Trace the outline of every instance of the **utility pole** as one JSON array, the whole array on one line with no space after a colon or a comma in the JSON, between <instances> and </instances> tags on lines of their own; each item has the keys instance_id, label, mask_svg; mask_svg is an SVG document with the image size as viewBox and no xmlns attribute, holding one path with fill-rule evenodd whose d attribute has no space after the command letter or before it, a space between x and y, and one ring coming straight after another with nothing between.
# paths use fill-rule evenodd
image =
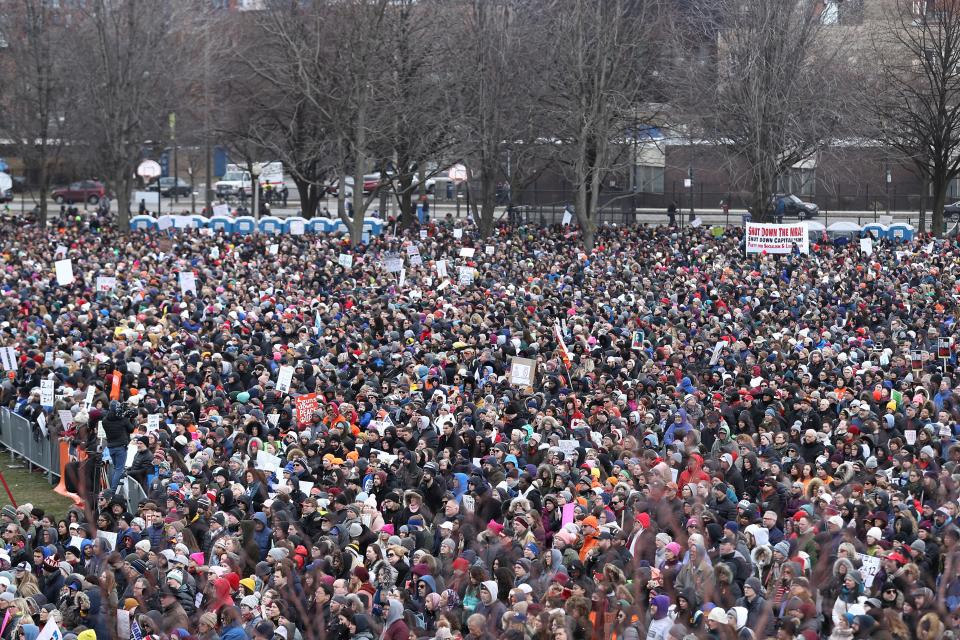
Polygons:
<instances>
[{"instance_id":1,"label":"utility pole","mask_svg":"<svg viewBox=\"0 0 960 640\"><path fill-rule=\"evenodd\" d=\"M173 148L173 159L174 163L173 168L173 197L174 203L178 203L178 151L176 139L176 114L172 111L168 117L171 141Z\"/></svg>"}]
</instances>

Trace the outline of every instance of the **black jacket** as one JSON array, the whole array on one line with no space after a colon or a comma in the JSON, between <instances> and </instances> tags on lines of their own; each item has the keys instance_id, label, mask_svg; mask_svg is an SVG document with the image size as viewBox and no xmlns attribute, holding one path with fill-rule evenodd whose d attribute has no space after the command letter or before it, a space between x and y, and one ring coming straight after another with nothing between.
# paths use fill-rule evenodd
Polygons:
<instances>
[{"instance_id":1,"label":"black jacket","mask_svg":"<svg viewBox=\"0 0 960 640\"><path fill-rule=\"evenodd\" d=\"M109 411L103 418L102 423L106 436L106 445L108 448L117 447L125 447L129 445L130 439L130 435L134 429L134 425L126 418Z\"/></svg>"}]
</instances>

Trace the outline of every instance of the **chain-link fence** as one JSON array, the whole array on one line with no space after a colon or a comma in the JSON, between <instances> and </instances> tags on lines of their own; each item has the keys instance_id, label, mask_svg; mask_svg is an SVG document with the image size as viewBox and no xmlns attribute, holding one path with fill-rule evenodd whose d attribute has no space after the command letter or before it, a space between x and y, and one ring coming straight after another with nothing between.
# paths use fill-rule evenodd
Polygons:
<instances>
[{"instance_id":1,"label":"chain-link fence","mask_svg":"<svg viewBox=\"0 0 960 640\"><path fill-rule=\"evenodd\" d=\"M60 447L46 435L36 431L29 421L5 408L0 408L0 445L6 448L12 459L18 457L26 461L29 467L37 467L43 469L47 474L48 479L52 484L54 476L60 477Z\"/></svg>"}]
</instances>

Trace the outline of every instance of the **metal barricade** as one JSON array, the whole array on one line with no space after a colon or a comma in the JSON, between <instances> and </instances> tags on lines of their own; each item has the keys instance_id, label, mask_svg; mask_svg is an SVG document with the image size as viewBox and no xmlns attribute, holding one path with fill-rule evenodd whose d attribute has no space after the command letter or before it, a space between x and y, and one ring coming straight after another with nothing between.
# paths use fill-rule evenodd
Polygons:
<instances>
[{"instance_id":1,"label":"metal barricade","mask_svg":"<svg viewBox=\"0 0 960 640\"><path fill-rule=\"evenodd\" d=\"M49 435L35 438L32 426L29 421L6 408L0 408L0 444L9 451L12 459L19 457L25 460L29 465L38 467L46 471L48 479L53 484L53 478L60 476L60 451L56 441L50 439Z\"/></svg>"}]
</instances>

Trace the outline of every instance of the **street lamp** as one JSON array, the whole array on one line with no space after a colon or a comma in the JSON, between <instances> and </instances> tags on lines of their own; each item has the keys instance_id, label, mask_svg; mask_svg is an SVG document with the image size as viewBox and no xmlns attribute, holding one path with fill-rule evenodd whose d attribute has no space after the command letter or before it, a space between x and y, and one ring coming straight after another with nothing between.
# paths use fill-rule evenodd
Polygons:
<instances>
[{"instance_id":1,"label":"street lamp","mask_svg":"<svg viewBox=\"0 0 960 640\"><path fill-rule=\"evenodd\" d=\"M885 171L885 186L886 212L889 217L890 211L890 198L889 193L890 185L892 181L892 174L891 170L888 165Z\"/></svg>"},{"instance_id":2,"label":"street lamp","mask_svg":"<svg viewBox=\"0 0 960 640\"><path fill-rule=\"evenodd\" d=\"M253 191L253 200L254 216L257 221L260 217L259 206L259 177L261 173L261 165L258 163L254 163L251 168L251 187Z\"/></svg>"}]
</instances>

